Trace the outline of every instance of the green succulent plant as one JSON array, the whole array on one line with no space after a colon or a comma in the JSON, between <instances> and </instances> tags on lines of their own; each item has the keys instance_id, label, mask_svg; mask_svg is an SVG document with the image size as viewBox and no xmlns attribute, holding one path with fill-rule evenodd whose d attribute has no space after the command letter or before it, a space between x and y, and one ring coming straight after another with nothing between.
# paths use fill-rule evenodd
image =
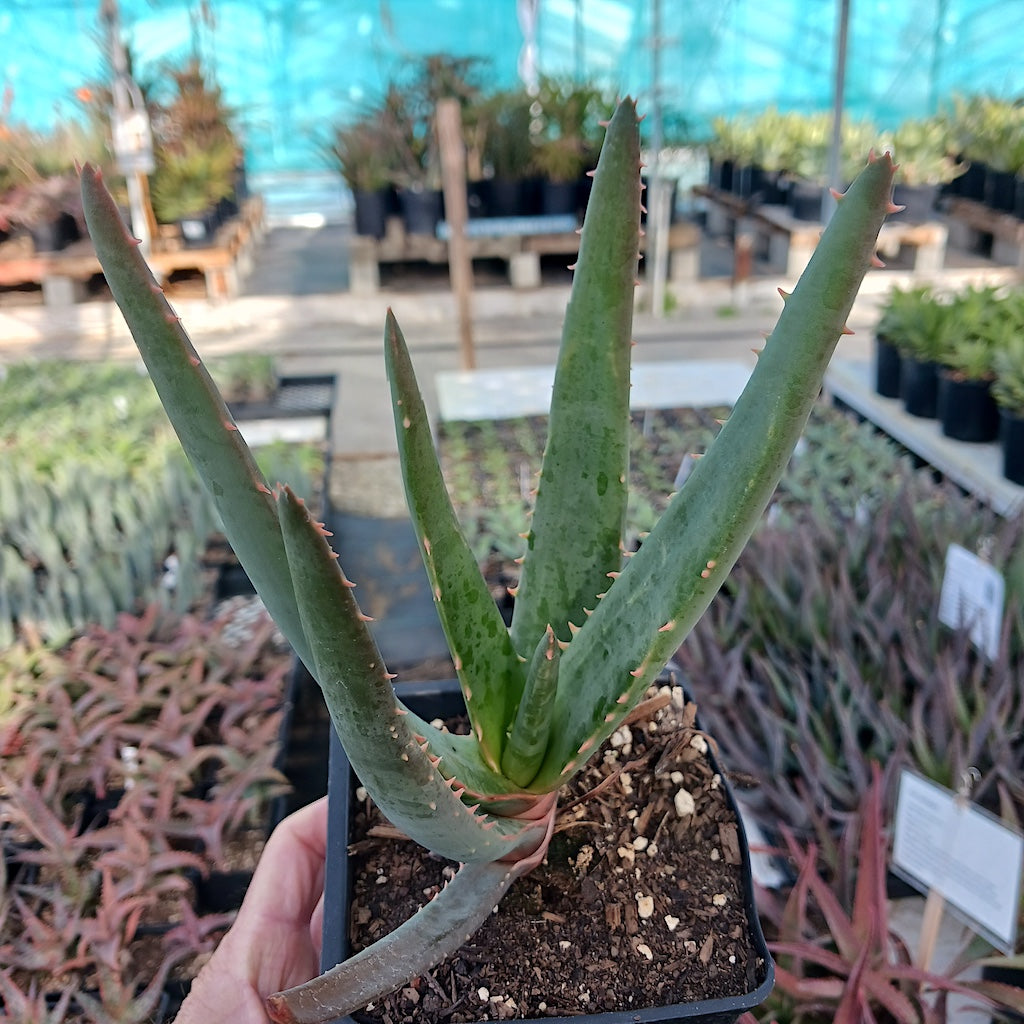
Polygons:
<instances>
[{"instance_id":1,"label":"green succulent plant","mask_svg":"<svg viewBox=\"0 0 1024 1024\"><path fill-rule=\"evenodd\" d=\"M964 172L965 166L957 161L952 154L954 146L951 127L947 117L938 116L929 118L904 120L891 135L892 150L899 163L902 183L908 186L940 185L948 183Z\"/></svg>"},{"instance_id":2,"label":"green succulent plant","mask_svg":"<svg viewBox=\"0 0 1024 1024\"><path fill-rule=\"evenodd\" d=\"M995 377L992 388L992 394L998 405L1013 415L1024 416L1024 334L1020 334L993 354L993 366Z\"/></svg>"},{"instance_id":3,"label":"green succulent plant","mask_svg":"<svg viewBox=\"0 0 1024 1024\"><path fill-rule=\"evenodd\" d=\"M432 850L464 864L447 888L397 931L303 986L269 997L273 1021L322 1021L341 1016L422 973L457 947L485 919L511 882L544 858L560 786L585 764L640 699L716 593L757 523L800 435L872 254L878 230L890 206L893 166L888 156L871 161L848 191L783 312L729 421L635 555L625 560L622 549L629 425L629 358L640 205L639 136L635 105L620 102L607 129L585 222L552 396L547 443L510 630L505 627L452 509L437 462L430 426L402 333L390 311L385 325L385 345L406 494L472 725L468 736L444 734L403 707L324 531L287 485L272 489L260 474L191 343L125 230L95 171L86 166L81 176L87 219L104 270L186 451L217 500L227 534L268 608L322 688L341 742L365 788L395 825Z\"/></svg>"}]
</instances>

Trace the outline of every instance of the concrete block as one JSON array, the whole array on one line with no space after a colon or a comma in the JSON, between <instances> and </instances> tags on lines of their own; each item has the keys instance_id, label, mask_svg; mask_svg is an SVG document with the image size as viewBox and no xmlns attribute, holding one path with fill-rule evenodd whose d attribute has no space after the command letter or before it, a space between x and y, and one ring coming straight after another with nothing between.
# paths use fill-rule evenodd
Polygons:
<instances>
[{"instance_id":1,"label":"concrete block","mask_svg":"<svg viewBox=\"0 0 1024 1024\"><path fill-rule=\"evenodd\" d=\"M520 290L531 289L540 287L541 282L540 261L539 254L530 252L513 253L509 258L509 278L511 286L515 289Z\"/></svg>"},{"instance_id":2,"label":"concrete block","mask_svg":"<svg viewBox=\"0 0 1024 1024\"><path fill-rule=\"evenodd\" d=\"M45 276L42 281L42 289L44 305L50 308L65 308L71 306L84 297L85 287L84 283L73 278L62 276Z\"/></svg>"}]
</instances>

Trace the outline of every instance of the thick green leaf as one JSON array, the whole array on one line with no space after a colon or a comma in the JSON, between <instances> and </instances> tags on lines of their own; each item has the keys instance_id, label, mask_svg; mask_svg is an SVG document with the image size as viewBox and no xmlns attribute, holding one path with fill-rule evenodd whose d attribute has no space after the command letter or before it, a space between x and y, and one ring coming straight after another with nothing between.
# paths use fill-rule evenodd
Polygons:
<instances>
[{"instance_id":1,"label":"thick green leaf","mask_svg":"<svg viewBox=\"0 0 1024 1024\"><path fill-rule=\"evenodd\" d=\"M267 1001L270 1018L278 1024L322 1024L355 1011L417 977L460 948L488 917L509 886L522 871L518 866L504 864L464 865L447 886L411 918L386 936L312 981L273 996Z\"/></svg>"},{"instance_id":2,"label":"thick green leaf","mask_svg":"<svg viewBox=\"0 0 1024 1024\"><path fill-rule=\"evenodd\" d=\"M87 165L80 174L85 219L111 292L123 314L181 444L218 509L229 542L274 619L300 657L308 664L308 647L301 625L272 494L216 387L126 229L120 215L97 170Z\"/></svg>"},{"instance_id":3,"label":"thick green leaf","mask_svg":"<svg viewBox=\"0 0 1024 1024\"><path fill-rule=\"evenodd\" d=\"M511 728L502 760L502 770L507 777L522 786L527 786L533 779L542 762L549 740L552 717L551 713L557 693L558 676L561 648L551 627L538 645L530 665L525 691Z\"/></svg>"},{"instance_id":4,"label":"thick green leaf","mask_svg":"<svg viewBox=\"0 0 1024 1024\"><path fill-rule=\"evenodd\" d=\"M628 463L629 373L634 289L637 275L640 194L639 137L635 105L629 99L620 103L607 129L582 232L580 251L564 325L552 397L548 437L514 611L512 635L517 652L530 658L549 624L562 641L570 639L569 622L580 624L608 584L607 573L620 569Z\"/></svg>"},{"instance_id":5,"label":"thick green leaf","mask_svg":"<svg viewBox=\"0 0 1024 1024\"><path fill-rule=\"evenodd\" d=\"M568 765L579 767L582 755L609 735L654 679L718 591L768 503L820 390L822 378L871 260L877 235L890 203L894 168L889 156L870 162L843 198L758 360L758 364L728 421L639 550L626 565L563 655L552 740L544 765L531 789L555 786Z\"/></svg>"},{"instance_id":6,"label":"thick green leaf","mask_svg":"<svg viewBox=\"0 0 1024 1024\"><path fill-rule=\"evenodd\" d=\"M379 650L366 628L352 588L339 567L321 527L313 521L303 503L285 487L278 496L281 525L304 628L309 638L313 672L322 687L335 729L354 770L390 821L432 852L463 862L496 860L513 852L537 830L534 824L484 814L465 804L454 790L463 788L450 779L457 766L446 764L447 778L428 745L440 733L410 714L399 703Z\"/></svg>"},{"instance_id":7,"label":"thick green leaf","mask_svg":"<svg viewBox=\"0 0 1024 1024\"><path fill-rule=\"evenodd\" d=\"M461 531L439 467L429 421L403 334L389 309L385 331L385 347L405 489L426 570L464 694L471 723L486 763L498 770L505 734L523 689L526 671L513 647L507 629L474 556Z\"/></svg>"}]
</instances>

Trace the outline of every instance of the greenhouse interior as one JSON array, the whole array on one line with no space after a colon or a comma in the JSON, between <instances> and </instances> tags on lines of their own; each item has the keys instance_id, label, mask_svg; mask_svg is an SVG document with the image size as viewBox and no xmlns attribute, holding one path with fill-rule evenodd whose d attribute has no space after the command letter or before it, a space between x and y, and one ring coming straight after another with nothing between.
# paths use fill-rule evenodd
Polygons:
<instances>
[{"instance_id":1,"label":"greenhouse interior","mask_svg":"<svg viewBox=\"0 0 1024 1024\"><path fill-rule=\"evenodd\" d=\"M965 1024L1024 1021L1024 2L992 0L0 0L0 927L0 1020L30 1024L323 1023L442 1024L595 1016L594 1024Z\"/></svg>"}]
</instances>

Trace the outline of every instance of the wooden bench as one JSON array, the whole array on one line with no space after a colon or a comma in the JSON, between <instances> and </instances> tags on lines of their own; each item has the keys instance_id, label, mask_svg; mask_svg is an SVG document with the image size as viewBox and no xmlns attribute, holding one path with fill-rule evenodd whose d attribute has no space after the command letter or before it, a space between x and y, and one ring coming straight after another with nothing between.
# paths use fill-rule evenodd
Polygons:
<instances>
[{"instance_id":1,"label":"wooden bench","mask_svg":"<svg viewBox=\"0 0 1024 1024\"><path fill-rule=\"evenodd\" d=\"M1024 270L1024 221L1011 214L997 211L979 201L962 198L952 198L948 210L951 234L955 244L968 251L977 251L991 243L991 257L995 262Z\"/></svg>"},{"instance_id":2,"label":"wooden bench","mask_svg":"<svg viewBox=\"0 0 1024 1024\"><path fill-rule=\"evenodd\" d=\"M578 252L579 240L574 217L521 217L472 220L467 224L467 242L472 259L498 259L507 262L510 284L517 289L536 288L541 284L540 259L541 255L564 255L569 259ZM383 239L353 235L349 243L349 289L356 294L374 294L380 289L380 264L421 261L434 264L446 264L449 259L445 225L441 225L437 236L406 234L399 218L391 218ZM671 225L669 237L670 278L679 282L697 280L699 229L689 222ZM641 252L645 247L647 238L641 238Z\"/></svg>"},{"instance_id":3,"label":"wooden bench","mask_svg":"<svg viewBox=\"0 0 1024 1024\"><path fill-rule=\"evenodd\" d=\"M243 203L240 213L218 229L211 246L199 248L172 247L158 239L147 261L161 285L176 271L195 270L204 273L207 298L222 299L237 296L240 282L251 269L254 250L264 230L264 207L261 197L251 197ZM15 248L9 256L0 255L0 286L12 286L29 283L41 285L44 304L55 308L70 305L81 298L86 282L103 272L91 242L85 238L57 252L34 253Z\"/></svg>"},{"instance_id":4,"label":"wooden bench","mask_svg":"<svg viewBox=\"0 0 1024 1024\"><path fill-rule=\"evenodd\" d=\"M718 222L715 226L721 234L723 217L728 231L742 230L744 224L756 234L771 266L789 277L797 277L803 271L820 238L823 228L822 223L795 218L786 206L769 204L755 205L737 196L706 186L696 186L693 192L711 201ZM904 222L894 219L883 224L878 241L878 250L883 257L894 258L903 246L914 248L913 271L921 273L930 273L943 269L949 230L946 224L936 221L920 223Z\"/></svg>"}]
</instances>

